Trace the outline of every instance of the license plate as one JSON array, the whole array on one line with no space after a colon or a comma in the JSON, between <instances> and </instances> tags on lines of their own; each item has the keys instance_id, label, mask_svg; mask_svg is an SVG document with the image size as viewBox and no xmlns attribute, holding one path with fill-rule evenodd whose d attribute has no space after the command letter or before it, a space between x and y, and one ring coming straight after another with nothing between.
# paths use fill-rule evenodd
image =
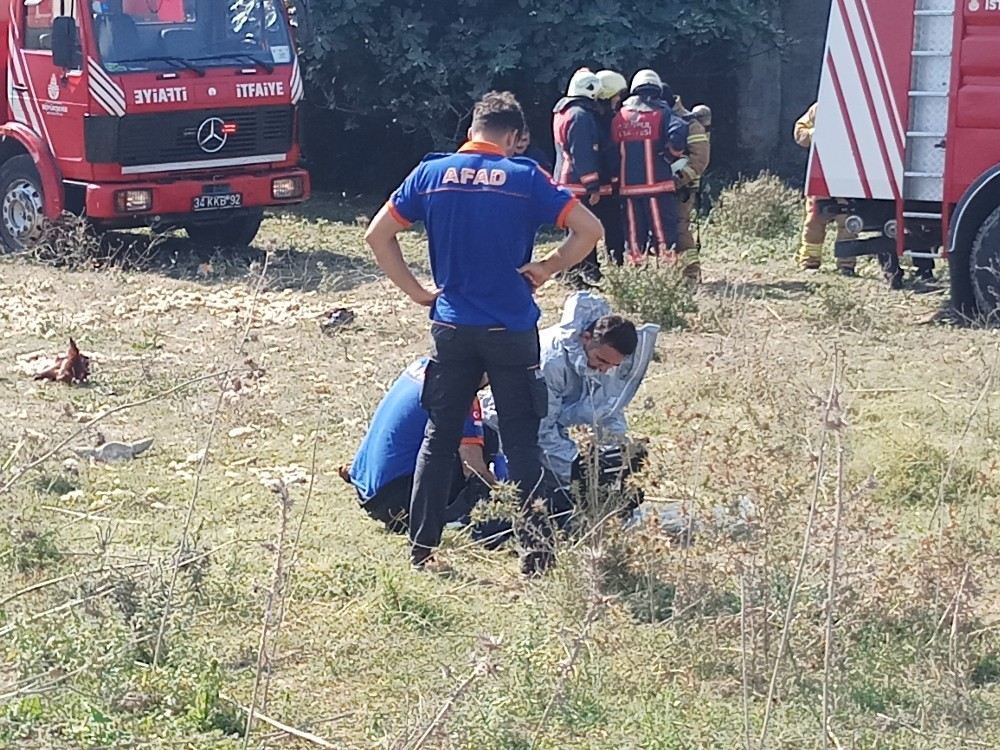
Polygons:
<instances>
[{"instance_id":1,"label":"license plate","mask_svg":"<svg viewBox=\"0 0 1000 750\"><path fill-rule=\"evenodd\" d=\"M208 195L202 195L194 197L192 208L194 212L234 209L242 207L242 203L243 197L241 193L226 193L228 194Z\"/></svg>"}]
</instances>

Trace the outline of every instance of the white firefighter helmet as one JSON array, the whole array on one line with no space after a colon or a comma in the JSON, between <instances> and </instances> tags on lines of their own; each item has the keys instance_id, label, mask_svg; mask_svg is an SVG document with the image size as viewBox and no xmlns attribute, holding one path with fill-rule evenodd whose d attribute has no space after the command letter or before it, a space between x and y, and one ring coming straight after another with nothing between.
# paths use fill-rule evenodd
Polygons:
<instances>
[{"instance_id":1,"label":"white firefighter helmet","mask_svg":"<svg viewBox=\"0 0 1000 750\"><path fill-rule=\"evenodd\" d=\"M659 75L653 69L644 69L637 72L632 80L630 89L631 93L635 93L638 89L647 87L657 89L658 91L662 90L662 81Z\"/></svg>"},{"instance_id":2,"label":"white firefighter helmet","mask_svg":"<svg viewBox=\"0 0 1000 750\"><path fill-rule=\"evenodd\" d=\"M596 74L586 68L581 68L574 73L569 83L567 94L568 97L584 97L592 100L597 98L598 93L601 88L601 81Z\"/></svg>"},{"instance_id":3,"label":"white firefighter helmet","mask_svg":"<svg viewBox=\"0 0 1000 750\"><path fill-rule=\"evenodd\" d=\"M595 73L601 82L601 88L597 95L597 99L609 100L628 88L628 82L622 74L615 71L606 69Z\"/></svg>"}]
</instances>

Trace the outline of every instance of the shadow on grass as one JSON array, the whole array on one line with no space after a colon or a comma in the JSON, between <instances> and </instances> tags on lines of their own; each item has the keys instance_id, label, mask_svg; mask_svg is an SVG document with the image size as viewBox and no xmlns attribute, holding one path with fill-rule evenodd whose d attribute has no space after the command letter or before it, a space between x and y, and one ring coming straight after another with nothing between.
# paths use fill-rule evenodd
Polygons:
<instances>
[{"instance_id":1,"label":"shadow on grass","mask_svg":"<svg viewBox=\"0 0 1000 750\"><path fill-rule=\"evenodd\" d=\"M700 288L703 292L714 295L731 295L736 291L742 296L759 299L791 299L805 297L813 294L818 290L817 282L796 280L756 281L743 281L722 279L703 283Z\"/></svg>"},{"instance_id":2,"label":"shadow on grass","mask_svg":"<svg viewBox=\"0 0 1000 750\"><path fill-rule=\"evenodd\" d=\"M325 193L313 195L305 204L272 210L273 216L289 216L307 222L335 222L345 224L357 224L370 219L379 210L381 202L368 196L358 196L351 198L341 195Z\"/></svg>"},{"instance_id":3,"label":"shadow on grass","mask_svg":"<svg viewBox=\"0 0 1000 750\"><path fill-rule=\"evenodd\" d=\"M52 266L80 270L114 270L153 274L212 285L240 280L255 281L263 269L265 257L270 254L265 287L272 290L323 291L346 291L379 278L381 274L362 242L363 226L371 214L370 207L358 203L347 203L324 195L302 206L269 213L253 246L213 247L192 242L181 231L155 235L146 230L110 231L97 236L82 220L70 218L53 225L50 237L41 245L25 254L29 259Z\"/></svg>"},{"instance_id":4,"label":"shadow on grass","mask_svg":"<svg viewBox=\"0 0 1000 750\"><path fill-rule=\"evenodd\" d=\"M132 272L153 273L176 279L192 280L211 285L226 283L242 279L255 280L262 271L268 251L259 243L253 247L210 248L199 245L181 236L161 235L155 237L147 234L112 232L101 238L101 255L93 261L96 268L116 268ZM361 256L325 250L307 250L272 248L267 270L266 287L272 290L287 289L305 291L324 289L330 291L345 291L379 278L380 273L374 262Z\"/></svg>"}]
</instances>

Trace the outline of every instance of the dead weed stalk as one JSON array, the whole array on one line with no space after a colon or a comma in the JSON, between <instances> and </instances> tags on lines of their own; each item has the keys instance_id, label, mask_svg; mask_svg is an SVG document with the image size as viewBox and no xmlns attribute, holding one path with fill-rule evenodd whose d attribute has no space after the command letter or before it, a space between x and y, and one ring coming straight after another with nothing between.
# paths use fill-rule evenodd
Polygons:
<instances>
[{"instance_id":1,"label":"dead weed stalk","mask_svg":"<svg viewBox=\"0 0 1000 750\"><path fill-rule=\"evenodd\" d=\"M817 456L816 471L806 528L803 537L802 549L790 588L781 634L768 689L763 720L758 745L763 750L766 746L779 675L787 651L796 609L799 588L802 582L810 552L826 466L827 450L830 432L843 430L844 425L840 403L840 384L841 366L839 347L835 353L835 362L824 413Z\"/></svg>"},{"instance_id":2,"label":"dead weed stalk","mask_svg":"<svg viewBox=\"0 0 1000 750\"><path fill-rule=\"evenodd\" d=\"M225 377L220 385L208 432L201 452L201 456L195 475L194 487L186 511L178 548L183 549L187 544L197 502L201 489L204 473L209 459L210 451L222 410L226 402L226 388L236 368L234 363L225 371ZM243 360L244 351L250 339L250 334L256 315L256 309L265 284L271 255L267 253L261 268L250 304L246 324L235 350L234 362ZM172 570L166 598L153 652L153 668L157 666L161 655L164 636L170 616L172 600L175 592L178 576L178 568L175 564Z\"/></svg>"},{"instance_id":3,"label":"dead weed stalk","mask_svg":"<svg viewBox=\"0 0 1000 750\"><path fill-rule=\"evenodd\" d=\"M287 584L288 572L285 564L286 542L293 504L286 482L282 478L271 480L269 488L277 498L279 512L278 533L274 553L274 563L270 585L265 600L257 652L254 681L249 704L246 729L244 733L242 748L246 750L249 746L258 700L262 687L268 650L269 637L272 627L280 626L280 622L275 615L275 611L284 612L283 601ZM266 688L264 688L265 698L261 711L266 710ZM266 681L269 685L270 679L269 675ZM268 673L271 665L267 665Z\"/></svg>"},{"instance_id":4,"label":"dead weed stalk","mask_svg":"<svg viewBox=\"0 0 1000 750\"><path fill-rule=\"evenodd\" d=\"M836 614L840 552L841 530L844 512L845 498L846 468L845 456L846 450L841 432L837 432L835 436L837 453L837 473L836 502L832 546L829 567L829 575L826 608L825 635L823 666L823 695L822 718L823 724L822 739L824 750L828 747L831 730L831 712L833 708L831 689L831 676L834 647L834 625Z\"/></svg>"},{"instance_id":5,"label":"dead weed stalk","mask_svg":"<svg viewBox=\"0 0 1000 750\"><path fill-rule=\"evenodd\" d=\"M495 677L499 672L499 666L496 661L496 656L502 647L502 641L488 636L479 637L480 652L471 656L472 668L445 699L429 723L411 740L409 735L394 743L395 750L420 750L432 739L438 736L459 703L470 691L475 683L485 677Z\"/></svg>"}]
</instances>

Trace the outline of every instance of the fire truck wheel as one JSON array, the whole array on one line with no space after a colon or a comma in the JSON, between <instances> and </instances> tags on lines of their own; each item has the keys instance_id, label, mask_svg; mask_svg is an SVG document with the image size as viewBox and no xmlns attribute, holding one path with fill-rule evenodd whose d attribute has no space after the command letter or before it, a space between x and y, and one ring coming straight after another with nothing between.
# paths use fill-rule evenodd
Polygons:
<instances>
[{"instance_id":1,"label":"fire truck wheel","mask_svg":"<svg viewBox=\"0 0 1000 750\"><path fill-rule=\"evenodd\" d=\"M216 222L185 225L185 229L190 239L199 244L215 247L246 247L251 245L257 234L263 218L263 210L245 213Z\"/></svg>"},{"instance_id":2,"label":"fire truck wheel","mask_svg":"<svg viewBox=\"0 0 1000 750\"><path fill-rule=\"evenodd\" d=\"M32 159L26 155L20 155L10 159L0 167L0 228L0 240L4 249L15 252L23 250L40 240L44 233L44 204L41 181Z\"/></svg>"},{"instance_id":3,"label":"fire truck wheel","mask_svg":"<svg viewBox=\"0 0 1000 750\"><path fill-rule=\"evenodd\" d=\"M980 313L992 320L1000 320L1000 206L982 224L972 246L970 256L970 272L977 305Z\"/></svg>"}]
</instances>

